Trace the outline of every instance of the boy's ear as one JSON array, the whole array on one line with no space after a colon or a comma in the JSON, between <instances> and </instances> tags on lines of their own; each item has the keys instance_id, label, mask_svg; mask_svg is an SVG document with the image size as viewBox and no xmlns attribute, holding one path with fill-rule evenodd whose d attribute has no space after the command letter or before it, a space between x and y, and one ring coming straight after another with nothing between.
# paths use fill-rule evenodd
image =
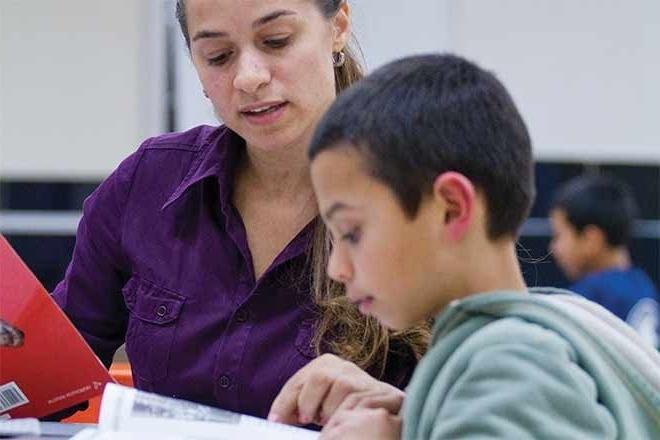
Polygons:
<instances>
[{"instance_id":1,"label":"boy's ear","mask_svg":"<svg viewBox=\"0 0 660 440\"><path fill-rule=\"evenodd\" d=\"M351 22L350 18L351 12L347 1L344 1L335 15L332 20L334 36L333 37L333 52L337 52L342 50L347 46L351 31Z\"/></svg>"},{"instance_id":2,"label":"boy's ear","mask_svg":"<svg viewBox=\"0 0 660 440\"><path fill-rule=\"evenodd\" d=\"M582 244L587 248L586 250L593 254L601 251L608 246L607 239L603 230L595 225L586 225L580 234L582 237Z\"/></svg>"},{"instance_id":3,"label":"boy's ear","mask_svg":"<svg viewBox=\"0 0 660 440\"><path fill-rule=\"evenodd\" d=\"M476 196L476 191L474 186L470 180L462 174L451 171L440 174L436 178L433 185L434 197L441 199L444 203L444 217L443 222L449 238L452 240L461 240L465 235L472 221L473 214L475 210Z\"/></svg>"}]
</instances>

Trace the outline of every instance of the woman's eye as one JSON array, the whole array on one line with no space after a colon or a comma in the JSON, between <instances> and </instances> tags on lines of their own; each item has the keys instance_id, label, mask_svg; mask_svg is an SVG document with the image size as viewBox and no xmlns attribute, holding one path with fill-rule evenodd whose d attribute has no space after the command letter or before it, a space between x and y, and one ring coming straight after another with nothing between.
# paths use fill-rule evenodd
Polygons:
<instances>
[{"instance_id":1,"label":"woman's eye","mask_svg":"<svg viewBox=\"0 0 660 440\"><path fill-rule=\"evenodd\" d=\"M264 40L263 44L268 47L272 49L277 49L285 47L289 42L290 38L289 37L285 37L285 38L268 39Z\"/></svg>"},{"instance_id":2,"label":"woman's eye","mask_svg":"<svg viewBox=\"0 0 660 440\"><path fill-rule=\"evenodd\" d=\"M231 52L225 52L215 57L211 58L208 59L208 64L214 66L225 64L231 54Z\"/></svg>"}]
</instances>

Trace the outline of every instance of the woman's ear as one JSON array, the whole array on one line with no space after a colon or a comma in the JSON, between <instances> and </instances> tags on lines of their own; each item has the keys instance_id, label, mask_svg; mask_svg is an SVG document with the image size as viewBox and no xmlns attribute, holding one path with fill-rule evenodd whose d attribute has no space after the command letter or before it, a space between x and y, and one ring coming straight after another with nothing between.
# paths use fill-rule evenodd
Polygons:
<instances>
[{"instance_id":1,"label":"woman's ear","mask_svg":"<svg viewBox=\"0 0 660 440\"><path fill-rule=\"evenodd\" d=\"M433 197L442 202L444 206L444 219L443 217L444 228L447 233L447 238L454 241L459 241L464 237L472 222L475 210L476 196L476 191L474 186L470 180L462 174L450 171L438 175L433 184Z\"/></svg>"},{"instance_id":2,"label":"woman's ear","mask_svg":"<svg viewBox=\"0 0 660 440\"><path fill-rule=\"evenodd\" d=\"M350 18L351 12L347 1L344 1L333 18L332 20L333 28L333 52L338 52L344 49L348 42L351 32L351 22Z\"/></svg>"}]
</instances>

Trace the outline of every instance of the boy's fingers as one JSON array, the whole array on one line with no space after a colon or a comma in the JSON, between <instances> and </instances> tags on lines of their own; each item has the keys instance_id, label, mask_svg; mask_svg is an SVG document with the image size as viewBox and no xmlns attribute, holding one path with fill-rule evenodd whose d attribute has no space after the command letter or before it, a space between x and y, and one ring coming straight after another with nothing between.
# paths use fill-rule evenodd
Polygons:
<instances>
[{"instance_id":1,"label":"boy's fingers","mask_svg":"<svg viewBox=\"0 0 660 440\"><path fill-rule=\"evenodd\" d=\"M298 400L297 405L301 423L305 424L322 421L323 416L321 413L321 409L325 404L326 399L335 379L330 371L322 368L318 368L310 372L298 396Z\"/></svg>"},{"instance_id":2,"label":"boy's fingers","mask_svg":"<svg viewBox=\"0 0 660 440\"><path fill-rule=\"evenodd\" d=\"M350 395L358 390L357 384L353 383L350 376L343 375L335 378L330 389L322 403L321 413L320 414L322 421L327 421L337 410Z\"/></svg>"},{"instance_id":3,"label":"boy's fingers","mask_svg":"<svg viewBox=\"0 0 660 440\"><path fill-rule=\"evenodd\" d=\"M329 375L338 359L331 355L321 355L302 368L287 381L271 406L268 419L272 421L289 424L310 423L315 420L321 400L330 386L324 383L324 377ZM307 420L311 417L310 421L301 421Z\"/></svg>"},{"instance_id":4,"label":"boy's fingers","mask_svg":"<svg viewBox=\"0 0 660 440\"><path fill-rule=\"evenodd\" d=\"M368 391L353 393L344 400L337 410L350 410L358 408L382 408L388 411L388 413L395 415L399 413L406 393L394 388L385 390Z\"/></svg>"},{"instance_id":5,"label":"boy's fingers","mask_svg":"<svg viewBox=\"0 0 660 440\"><path fill-rule=\"evenodd\" d=\"M298 375L304 372L301 370L293 376L287 381L278 395L273 402L269 411L268 420L275 422L289 424L297 424L299 416L298 411L298 396L303 384Z\"/></svg>"},{"instance_id":6,"label":"boy's fingers","mask_svg":"<svg viewBox=\"0 0 660 440\"><path fill-rule=\"evenodd\" d=\"M314 360L291 377L284 386L272 405L268 420L291 424L304 424L315 423L322 424L327 421L351 394L371 389L374 393L388 386L377 381L353 364L342 360L336 356L325 354Z\"/></svg>"},{"instance_id":7,"label":"boy's fingers","mask_svg":"<svg viewBox=\"0 0 660 440\"><path fill-rule=\"evenodd\" d=\"M323 427L321 434L322 439L328 438L332 438L335 436L337 429L343 422L349 413L343 411L339 411L334 413Z\"/></svg>"}]
</instances>

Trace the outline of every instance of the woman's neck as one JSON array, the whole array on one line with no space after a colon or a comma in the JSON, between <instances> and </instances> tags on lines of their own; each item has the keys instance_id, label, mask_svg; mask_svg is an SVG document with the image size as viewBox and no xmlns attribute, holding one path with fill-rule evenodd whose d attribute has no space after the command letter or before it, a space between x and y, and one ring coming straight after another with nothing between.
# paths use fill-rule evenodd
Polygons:
<instances>
[{"instance_id":1,"label":"woman's neck","mask_svg":"<svg viewBox=\"0 0 660 440\"><path fill-rule=\"evenodd\" d=\"M237 177L238 184L243 183L252 191L257 192L271 200L275 199L295 201L302 198L307 199L312 192L311 178L309 172L309 163L306 153L306 146L294 146L284 147L276 151L268 151L252 147L248 145Z\"/></svg>"}]
</instances>

